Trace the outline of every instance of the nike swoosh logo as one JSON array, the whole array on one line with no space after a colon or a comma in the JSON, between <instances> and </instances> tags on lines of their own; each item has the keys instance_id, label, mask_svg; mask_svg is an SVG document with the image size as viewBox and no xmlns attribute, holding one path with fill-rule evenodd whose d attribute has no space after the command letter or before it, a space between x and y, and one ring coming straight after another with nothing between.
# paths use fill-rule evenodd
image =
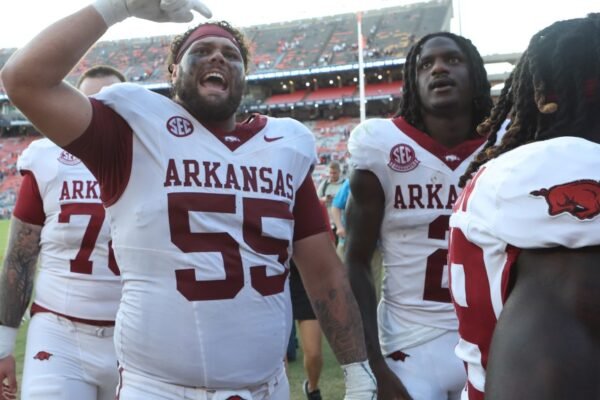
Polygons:
<instances>
[{"instance_id":1,"label":"nike swoosh logo","mask_svg":"<svg viewBox=\"0 0 600 400\"><path fill-rule=\"evenodd\" d=\"M277 137L272 137L272 138L265 136L263 136L264 140L267 142L271 142L279 140L283 138L283 136Z\"/></svg>"}]
</instances>

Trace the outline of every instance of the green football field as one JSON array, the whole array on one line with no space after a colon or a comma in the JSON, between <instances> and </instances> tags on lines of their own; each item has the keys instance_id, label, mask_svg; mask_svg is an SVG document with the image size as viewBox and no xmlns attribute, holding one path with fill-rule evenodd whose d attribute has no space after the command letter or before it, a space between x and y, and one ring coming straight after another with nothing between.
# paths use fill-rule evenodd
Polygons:
<instances>
[{"instance_id":1,"label":"green football field","mask_svg":"<svg viewBox=\"0 0 600 400\"><path fill-rule=\"evenodd\" d=\"M323 399L328 400L342 400L344 392L343 374L328 344L324 341L323 349L324 355L324 362L320 386ZM300 346L297 353L297 359L289 363L288 372L291 390L291 400L301 400L306 398L302 391L302 383L305 377L302 361L302 352ZM23 324L21 328L17 343L15 355L17 360L17 368L19 377L21 376L23 355L25 347L26 331L26 324ZM0 220L0 254L4 260L4 253L8 240L9 220Z\"/></svg>"}]
</instances>

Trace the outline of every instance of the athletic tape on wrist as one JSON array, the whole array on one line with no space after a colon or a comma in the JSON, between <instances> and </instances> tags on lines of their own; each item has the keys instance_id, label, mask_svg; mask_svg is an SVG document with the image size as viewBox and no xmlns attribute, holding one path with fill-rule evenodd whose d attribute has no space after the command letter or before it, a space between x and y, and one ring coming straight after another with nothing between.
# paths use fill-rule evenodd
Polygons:
<instances>
[{"instance_id":1,"label":"athletic tape on wrist","mask_svg":"<svg viewBox=\"0 0 600 400\"><path fill-rule=\"evenodd\" d=\"M364 361L350 364L342 365L346 386L346 399L363 398L368 398L363 396L375 395L377 386L375 378L367 361Z\"/></svg>"},{"instance_id":2,"label":"athletic tape on wrist","mask_svg":"<svg viewBox=\"0 0 600 400\"><path fill-rule=\"evenodd\" d=\"M0 359L7 357L9 355L13 354L16 342L17 335L19 329L0 325Z\"/></svg>"}]
</instances>

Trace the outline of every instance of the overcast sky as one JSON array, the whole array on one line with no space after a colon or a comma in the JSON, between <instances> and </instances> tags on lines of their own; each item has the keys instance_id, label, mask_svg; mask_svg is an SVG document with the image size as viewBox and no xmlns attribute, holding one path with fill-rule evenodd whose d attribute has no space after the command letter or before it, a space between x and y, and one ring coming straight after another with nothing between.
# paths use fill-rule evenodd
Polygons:
<instances>
[{"instance_id":1,"label":"overcast sky","mask_svg":"<svg viewBox=\"0 0 600 400\"><path fill-rule=\"evenodd\" d=\"M590 12L600 12L600 0L454 0L454 17L452 21L452 31L470 38L484 55L498 53L520 52L525 49L532 34L556 20L584 16ZM213 11L215 18L227 20L236 26L246 26L263 23L286 21L317 16L387 7L418 2L406 0L259 0L204 0ZM87 0L0 0L0 47L20 47L33 37L37 32L57 19L77 10L90 2ZM110 39L180 33L187 28L189 24L160 24L134 19L130 19L111 28L103 39ZM199 15L190 26L202 21Z\"/></svg>"}]
</instances>

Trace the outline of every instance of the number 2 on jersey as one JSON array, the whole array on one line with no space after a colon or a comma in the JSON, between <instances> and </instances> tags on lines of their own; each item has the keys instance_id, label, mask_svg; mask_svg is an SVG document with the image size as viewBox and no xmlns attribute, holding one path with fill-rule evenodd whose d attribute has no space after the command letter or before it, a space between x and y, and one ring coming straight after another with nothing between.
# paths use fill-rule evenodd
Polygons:
<instances>
[{"instance_id":1,"label":"number 2 on jersey","mask_svg":"<svg viewBox=\"0 0 600 400\"><path fill-rule=\"evenodd\" d=\"M445 249L438 249L427 257L424 291L423 296L424 300L448 303L451 303L451 298L449 288L442 287L442 281L443 275L447 262L447 257L448 251ZM444 240L449 228L449 215L439 215L429 226L428 238Z\"/></svg>"}]
</instances>

